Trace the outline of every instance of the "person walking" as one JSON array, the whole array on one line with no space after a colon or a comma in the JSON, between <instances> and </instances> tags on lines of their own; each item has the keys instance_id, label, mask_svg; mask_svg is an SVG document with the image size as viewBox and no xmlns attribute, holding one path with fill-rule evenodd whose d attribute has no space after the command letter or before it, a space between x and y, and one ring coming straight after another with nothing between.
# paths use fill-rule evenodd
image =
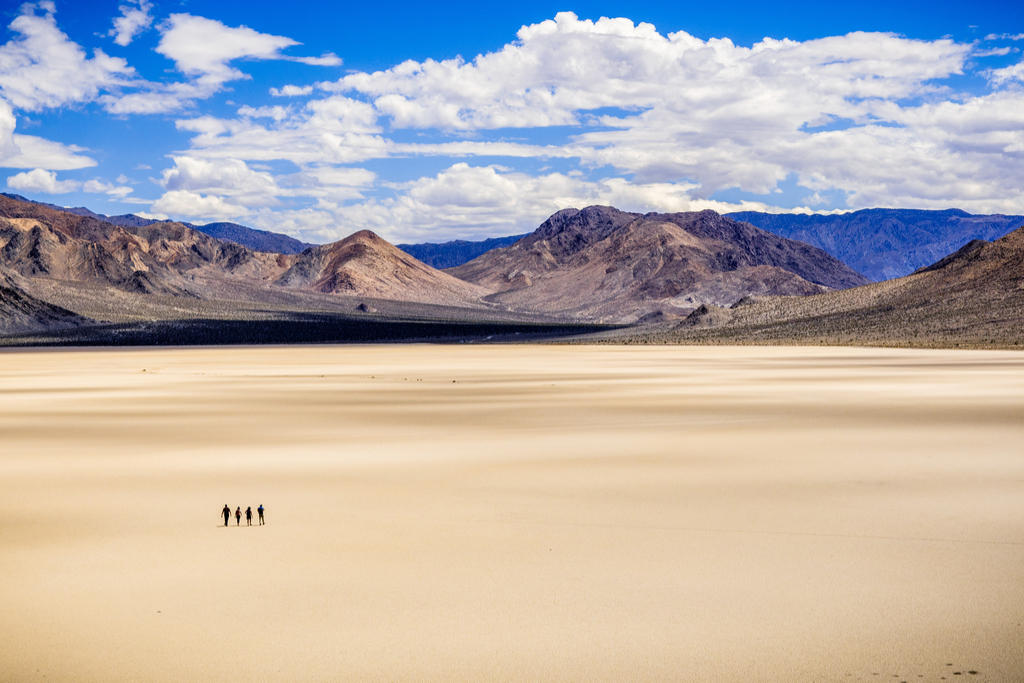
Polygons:
<instances>
[{"instance_id":1,"label":"person walking","mask_svg":"<svg viewBox=\"0 0 1024 683\"><path fill-rule=\"evenodd\" d=\"M258 512L259 524L262 525L264 524L264 508L261 503L257 511Z\"/></svg>"},{"instance_id":2,"label":"person walking","mask_svg":"<svg viewBox=\"0 0 1024 683\"><path fill-rule=\"evenodd\" d=\"M222 511L222 514L224 518L224 525L228 527L231 511L226 503Z\"/></svg>"},{"instance_id":3,"label":"person walking","mask_svg":"<svg viewBox=\"0 0 1024 683\"><path fill-rule=\"evenodd\" d=\"M236 522L236 526L240 526L241 512L240 506L238 507L237 507L235 512Z\"/></svg>"},{"instance_id":4,"label":"person walking","mask_svg":"<svg viewBox=\"0 0 1024 683\"><path fill-rule=\"evenodd\" d=\"M252 516L252 511L251 506L247 506L247 508L245 512L245 514L247 521L247 526L251 526Z\"/></svg>"}]
</instances>

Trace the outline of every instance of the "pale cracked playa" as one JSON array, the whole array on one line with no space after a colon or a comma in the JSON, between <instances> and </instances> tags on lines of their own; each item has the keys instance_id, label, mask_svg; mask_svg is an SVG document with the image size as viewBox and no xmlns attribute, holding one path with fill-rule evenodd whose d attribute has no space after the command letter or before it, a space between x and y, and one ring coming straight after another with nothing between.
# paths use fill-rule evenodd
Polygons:
<instances>
[{"instance_id":1,"label":"pale cracked playa","mask_svg":"<svg viewBox=\"0 0 1024 683\"><path fill-rule=\"evenodd\" d=\"M839 348L397 346L14 351L0 353L0 681L938 681L1024 680L1024 360L1020 353ZM222 526L223 505L266 507L266 526Z\"/></svg>"}]
</instances>

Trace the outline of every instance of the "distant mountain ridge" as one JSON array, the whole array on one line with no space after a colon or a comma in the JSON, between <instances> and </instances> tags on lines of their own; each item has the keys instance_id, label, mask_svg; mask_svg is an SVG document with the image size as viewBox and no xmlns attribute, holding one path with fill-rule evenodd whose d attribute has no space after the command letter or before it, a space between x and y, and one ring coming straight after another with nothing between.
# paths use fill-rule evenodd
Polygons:
<instances>
[{"instance_id":1,"label":"distant mountain ridge","mask_svg":"<svg viewBox=\"0 0 1024 683\"><path fill-rule=\"evenodd\" d=\"M668 342L846 344L867 344L893 346L1016 348L1024 347L1024 226L994 241L974 240L961 249L908 276L811 297L797 298L752 297L729 308L702 307L672 329L649 335L645 341L660 343Z\"/></svg>"},{"instance_id":2,"label":"distant mountain ridge","mask_svg":"<svg viewBox=\"0 0 1024 683\"><path fill-rule=\"evenodd\" d=\"M316 245L302 242L287 235L250 228L236 223L220 222L203 225L181 222L182 224L216 238L233 242L257 251L284 254L296 254ZM43 202L38 202L12 193L0 193L6 197L19 201L37 204L52 209L107 222L118 226L135 228L142 227L166 221L145 218L132 214L109 216L98 214L85 207L65 207Z\"/></svg>"},{"instance_id":3,"label":"distant mountain ridge","mask_svg":"<svg viewBox=\"0 0 1024 683\"><path fill-rule=\"evenodd\" d=\"M284 234L250 228L239 224L228 222L218 222L202 225L186 224L194 229L216 238L237 243L257 251L291 255L296 254L319 245L303 242Z\"/></svg>"},{"instance_id":4,"label":"distant mountain ridge","mask_svg":"<svg viewBox=\"0 0 1024 683\"><path fill-rule=\"evenodd\" d=\"M216 238L178 222L162 221L136 227L117 225L93 217L50 208L42 204L0 197L0 269L24 279L27 285L64 286L59 283L110 288L119 292L201 300L236 297L235 301L250 301L291 291L301 293L340 294L437 305L487 308L480 300L488 292L421 263L369 231L361 231L335 243L309 248L298 254L284 254L252 250L240 244Z\"/></svg>"},{"instance_id":5,"label":"distant mountain ridge","mask_svg":"<svg viewBox=\"0 0 1024 683\"><path fill-rule=\"evenodd\" d=\"M975 239L992 241L1023 225L1024 215L974 215L958 209L936 210L899 209L864 209L855 212L834 215L739 212L724 214L728 218L745 222L772 233L812 245L839 259L872 281L881 281L907 275L940 259ZM509 246L527 235L515 235L476 241L457 240L441 243L397 244L398 248L430 266L440 269L458 267L492 250ZM183 224L211 236L236 243L257 251L292 255L318 245L303 242L283 234L253 229L236 223L219 222L205 225ZM159 222L131 214L104 216L83 207L63 207L33 200L11 193L0 193L9 198L104 221L125 227L141 227Z\"/></svg>"},{"instance_id":6,"label":"distant mountain ridge","mask_svg":"<svg viewBox=\"0 0 1024 683\"><path fill-rule=\"evenodd\" d=\"M476 241L457 240L441 243L398 244L394 246L435 268L441 269L452 268L463 264L491 250L511 245L527 235L521 234L507 237L492 238Z\"/></svg>"},{"instance_id":7,"label":"distant mountain ridge","mask_svg":"<svg viewBox=\"0 0 1024 683\"><path fill-rule=\"evenodd\" d=\"M533 323L639 325L636 340L729 343L795 343L1000 346L1018 348L1024 345L1024 227L994 242L975 240L908 276L874 284L823 250L708 211L667 214L637 214L601 206L557 211L529 235L445 272L435 269L366 230L292 255L256 251L171 221L119 226L99 218L0 196L0 337L17 340L22 335L48 335L95 344L120 344L122 331L153 343L268 343L274 339L318 341L369 339L366 325L395 322L379 339L416 338L422 328L404 328L410 321L429 320L441 326L475 320ZM216 332L232 321L248 321L231 334ZM291 335L292 324L304 325L309 334ZM362 325L365 332L345 332L351 324Z\"/></svg>"},{"instance_id":8,"label":"distant mountain ridge","mask_svg":"<svg viewBox=\"0 0 1024 683\"><path fill-rule=\"evenodd\" d=\"M822 249L872 280L881 281L907 275L940 259L975 239L993 241L1024 224L1024 216L1004 215L973 215L961 210L865 209L846 214L831 215L773 214L758 212L740 212L725 214L730 218L745 222L778 235L808 243Z\"/></svg>"},{"instance_id":9,"label":"distant mountain ridge","mask_svg":"<svg viewBox=\"0 0 1024 683\"><path fill-rule=\"evenodd\" d=\"M729 305L750 294L801 296L866 284L868 280L822 250L707 211L670 214L635 214L600 205L581 209L565 209L554 214L534 232L507 247L494 250L446 272L495 292L486 299L512 308L610 322L629 322L657 312L686 313L703 304Z\"/></svg>"}]
</instances>

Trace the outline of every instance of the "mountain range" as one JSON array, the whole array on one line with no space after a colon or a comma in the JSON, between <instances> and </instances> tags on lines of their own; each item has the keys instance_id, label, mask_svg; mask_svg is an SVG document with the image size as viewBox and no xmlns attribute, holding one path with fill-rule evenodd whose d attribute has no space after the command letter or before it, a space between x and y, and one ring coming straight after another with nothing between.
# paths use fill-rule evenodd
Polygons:
<instances>
[{"instance_id":1,"label":"mountain range","mask_svg":"<svg viewBox=\"0 0 1024 683\"><path fill-rule=\"evenodd\" d=\"M658 312L686 313L703 303L730 304L749 294L806 295L865 284L866 279L820 249L775 235L708 211L671 214L635 214L595 205L582 210L568 209L555 213L533 233L507 247L493 250L447 272L494 292L486 300L517 310L533 310L567 317L617 321Z\"/></svg>"},{"instance_id":2,"label":"mountain range","mask_svg":"<svg viewBox=\"0 0 1024 683\"><path fill-rule=\"evenodd\" d=\"M25 301L41 301L85 318L104 321L172 317L218 302L219 310L274 303L298 310L333 308L342 296L441 307L470 320L484 314L529 320L553 320L623 324L653 313L686 314L702 303L727 304L749 294L809 294L861 284L866 280L822 251L707 212L695 214L630 214L607 206L559 211L530 235L447 272L432 268L366 230L339 241L289 254L256 251L171 221L116 225L90 212L84 215L0 196L0 269L9 276L6 300L13 305L16 289ZM39 324L26 330L52 327L57 319L39 308Z\"/></svg>"},{"instance_id":3,"label":"mountain range","mask_svg":"<svg viewBox=\"0 0 1024 683\"><path fill-rule=\"evenodd\" d=\"M834 256L873 281L881 281L903 276L940 259L975 239L996 240L1024 223L1024 216L990 215L973 215L958 209L940 211L878 208L833 215L776 214L754 212L726 213L729 218L746 222L770 232L816 246Z\"/></svg>"},{"instance_id":4,"label":"mountain range","mask_svg":"<svg viewBox=\"0 0 1024 683\"><path fill-rule=\"evenodd\" d=\"M976 239L956 252L908 276L811 297L749 297L729 307L702 306L681 322L668 322L634 336L633 341L664 343L744 343L857 344L939 347L1024 348L1024 226L992 242Z\"/></svg>"},{"instance_id":5,"label":"mountain range","mask_svg":"<svg viewBox=\"0 0 1024 683\"><path fill-rule=\"evenodd\" d=\"M227 222L218 222L199 225L183 222L188 227L213 237L243 245L253 250L286 254L295 254L317 245L302 242L284 234L250 228L239 224ZM0 193L7 198L29 203L36 203L48 208L102 221L123 227L137 228L163 222L155 219L148 219L132 214L109 216L98 214L84 207L62 207L52 204L29 200L19 195L7 193Z\"/></svg>"},{"instance_id":6,"label":"mountain range","mask_svg":"<svg viewBox=\"0 0 1024 683\"><path fill-rule=\"evenodd\" d=\"M332 244L308 248L297 255L254 251L236 243L217 239L178 222L154 222L139 226L121 226L90 216L55 210L42 205L0 197L0 267L39 287L60 288L66 296L74 296L74 284L102 286L124 293L161 295L181 298L262 300L261 290L292 290L329 294L337 293L445 305L479 306L484 290L425 265L369 232L360 232Z\"/></svg>"},{"instance_id":7,"label":"mountain range","mask_svg":"<svg viewBox=\"0 0 1024 683\"><path fill-rule=\"evenodd\" d=\"M477 241L456 240L442 243L399 244L395 246L434 268L443 269L455 267L474 259L491 250L512 245L527 235L521 234L513 236L493 238Z\"/></svg>"},{"instance_id":8,"label":"mountain range","mask_svg":"<svg viewBox=\"0 0 1024 683\"><path fill-rule=\"evenodd\" d=\"M528 235L447 270L436 269L368 231L291 254L255 250L170 221L116 224L93 212L71 212L0 195L0 333L8 343L61 343L176 343L357 340L427 338L486 330L501 335L602 332L620 341L886 343L1016 345L1022 337L1022 234L1019 230L994 242L978 239L910 275L875 284L822 249L710 211L669 214L625 212L605 205L558 211Z\"/></svg>"},{"instance_id":9,"label":"mountain range","mask_svg":"<svg viewBox=\"0 0 1024 683\"><path fill-rule=\"evenodd\" d=\"M837 258L872 281L881 281L906 275L939 259L975 239L995 240L1024 223L1024 216L1008 215L973 215L961 210L865 209L844 214L820 215L750 212L739 212L724 214L728 218L747 223L772 233L815 246ZM511 245L527 235L515 235L475 241L457 240L441 243L397 244L398 248L430 266L440 269L457 267L491 250ZM219 222L202 225L183 224L211 236L243 245L255 251L295 254L316 245L303 242L284 234L260 230L229 222ZM84 207L60 207L52 204L40 203L49 208L91 217L125 227L139 227L159 222L131 214L108 216L97 214ZM3 193L6 197L27 202L32 201L18 195Z\"/></svg>"}]
</instances>

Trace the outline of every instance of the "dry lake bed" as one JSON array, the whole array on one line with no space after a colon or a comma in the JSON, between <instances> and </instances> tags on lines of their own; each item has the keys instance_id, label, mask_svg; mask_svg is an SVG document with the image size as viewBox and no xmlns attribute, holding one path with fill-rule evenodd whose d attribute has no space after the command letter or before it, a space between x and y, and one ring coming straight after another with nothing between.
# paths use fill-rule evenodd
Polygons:
<instances>
[{"instance_id":1,"label":"dry lake bed","mask_svg":"<svg viewBox=\"0 0 1024 683\"><path fill-rule=\"evenodd\" d=\"M1024 670L1024 353L775 347L395 346L4 351L0 360L0 682L27 681L1022 681ZM266 526L223 526L223 505L266 507Z\"/></svg>"}]
</instances>

